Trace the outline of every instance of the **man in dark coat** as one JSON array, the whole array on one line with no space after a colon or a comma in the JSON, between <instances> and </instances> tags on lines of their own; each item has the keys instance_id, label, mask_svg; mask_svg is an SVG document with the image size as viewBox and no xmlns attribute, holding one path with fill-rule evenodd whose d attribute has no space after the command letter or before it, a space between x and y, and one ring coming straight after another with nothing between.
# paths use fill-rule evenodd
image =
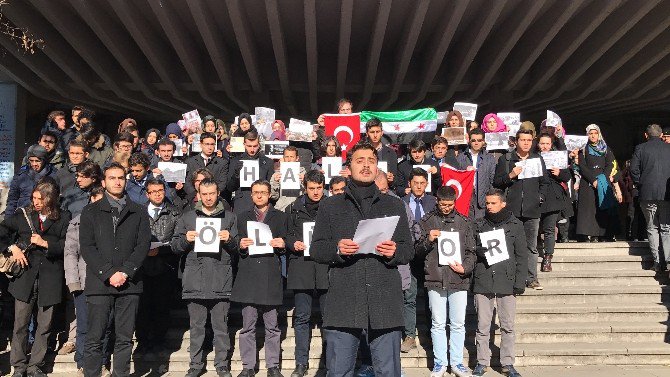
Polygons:
<instances>
[{"instance_id":1,"label":"man in dark coat","mask_svg":"<svg viewBox=\"0 0 670 377\"><path fill-rule=\"evenodd\" d=\"M430 193L433 193L442 185L441 180L441 171L438 162L426 157L427 147L423 141L419 140L413 140L409 145L410 152L408 158L400 163L398 166L398 176L395 181L396 185L396 193L399 197L403 197L410 192L409 186L410 176L412 171L416 165L429 165L428 172L431 176L430 190L425 190Z\"/></svg>"},{"instance_id":2,"label":"man in dark coat","mask_svg":"<svg viewBox=\"0 0 670 377\"><path fill-rule=\"evenodd\" d=\"M630 170L633 181L638 188L640 205L647 224L647 231L649 242L649 246L653 255L656 270L660 270L659 263L659 244L662 244L666 260L670 265L670 146L661 139L663 132L659 125L653 124L647 127L645 135L648 141L636 147L631 162Z\"/></svg>"},{"instance_id":3,"label":"man in dark coat","mask_svg":"<svg viewBox=\"0 0 670 377\"><path fill-rule=\"evenodd\" d=\"M80 214L85 206L89 203L91 190L95 187L101 185L102 177L102 172L99 166L95 163L91 161L85 161L76 167L76 181L74 185L61 194L61 208L66 209L72 213L75 217Z\"/></svg>"},{"instance_id":4,"label":"man in dark coat","mask_svg":"<svg viewBox=\"0 0 670 377\"><path fill-rule=\"evenodd\" d=\"M245 152L231 161L228 177L227 188L228 193L234 193L233 206L234 212L238 215L242 213L253 209L253 203L250 192L250 187L240 187L240 174L245 160L258 160L260 171L256 179L263 181L270 181L274 172L274 163L260 151L260 145L257 131L251 130L244 135L244 144Z\"/></svg>"},{"instance_id":5,"label":"man in dark coat","mask_svg":"<svg viewBox=\"0 0 670 377\"><path fill-rule=\"evenodd\" d=\"M257 357L255 328L259 314L262 313L265 330L265 359L269 377L282 377L279 367L281 344L281 333L277 320L278 307L283 303L283 289L280 257L285 251L288 216L284 213L273 208L269 203L271 184L266 181L255 181L251 186L251 192L254 208L239 215L238 232L240 236L239 261L237 274L233 287L232 300L243 304L242 315L244 323L239 336L240 352L244 370L237 377L254 377ZM268 243L272 248L273 252L269 254L251 255L250 247L254 245L259 246L258 234L248 234L248 222L258 222L266 224L272 232L272 238Z\"/></svg>"},{"instance_id":6,"label":"man in dark coat","mask_svg":"<svg viewBox=\"0 0 670 377\"><path fill-rule=\"evenodd\" d=\"M517 132L516 137L517 143L516 150L499 158L493 184L495 188L506 190L507 206L518 219L523 223L526 236L526 243L529 250L528 257L528 276L527 287L540 290L543 289L537 278L537 259L538 255L537 242L541 213L541 204L545 202L548 183L549 183L546 168L542 157L538 154L531 151L533 140L533 131L521 129ZM539 159L541 166L541 171L539 176L521 179L519 177L524 169L521 165L532 159Z\"/></svg>"},{"instance_id":7,"label":"man in dark coat","mask_svg":"<svg viewBox=\"0 0 670 377\"><path fill-rule=\"evenodd\" d=\"M86 283L84 292L87 296L88 318L89 325L84 356L84 372L86 376L99 376L103 361L102 342L108 323L110 312L114 313L116 342L114 349L113 368L115 375L126 376L130 374L130 362L137 309L142 288L142 278L140 269L149 250L151 235L147 210L129 199L125 195L125 169L119 164L114 162L105 168L103 184L106 190L104 198L85 207L81 214L80 233L80 242L81 254L87 265Z\"/></svg>"},{"instance_id":8,"label":"man in dark coat","mask_svg":"<svg viewBox=\"0 0 670 377\"><path fill-rule=\"evenodd\" d=\"M464 170L475 170L475 177L472 197L470 203L469 217L475 220L483 217L486 209L486 193L492 188L495 175L496 164L496 160L494 156L486 151L484 147L485 136L482 128L476 128L469 131L469 148L465 151L456 157L460 168Z\"/></svg>"},{"instance_id":9,"label":"man in dark coat","mask_svg":"<svg viewBox=\"0 0 670 377\"><path fill-rule=\"evenodd\" d=\"M75 186L76 180L76 170L77 166L87 160L90 149L85 141L75 139L70 142L68 146L68 160L64 167L57 171L54 178L55 178L58 184L61 195L70 188Z\"/></svg>"},{"instance_id":10,"label":"man in dark coat","mask_svg":"<svg viewBox=\"0 0 670 377\"><path fill-rule=\"evenodd\" d=\"M506 206L504 193L497 189L491 189L486 197L487 211L484 218L477 221L476 226L476 234L487 232L498 229L503 229L509 258L498 263L488 264L486 254L494 254L494 249L488 249L489 245L482 245L480 236L477 237L477 262L475 266L473 290L477 312L478 324L476 333L477 355L477 365L473 371L472 376L483 376L490 364L491 352L489 347L490 329L494 308L496 306L501 329L500 362L503 367L503 375L511 377L520 377L519 373L514 369L514 323L516 303L516 296L524 292L529 259L523 223L513 215L512 211Z\"/></svg>"},{"instance_id":11,"label":"man in dark coat","mask_svg":"<svg viewBox=\"0 0 670 377\"><path fill-rule=\"evenodd\" d=\"M377 151L378 160L387 163L387 169L388 173L386 174L388 182L390 188L395 191L397 181L396 177L398 174L398 157L395 151L382 143L384 133L383 132L382 122L377 118L371 118L366 124L366 132L367 140Z\"/></svg>"},{"instance_id":12,"label":"man in dark coat","mask_svg":"<svg viewBox=\"0 0 670 377\"><path fill-rule=\"evenodd\" d=\"M229 173L229 161L225 159L218 157L215 152L216 142L216 136L211 133L202 133L200 137L201 153L191 157L186 160L187 168L187 174L186 181L183 187L187 196L194 195L195 189L192 183L192 173L199 169L204 168L210 171L219 186L219 190L223 191L226 185L226 179Z\"/></svg>"},{"instance_id":13,"label":"man in dark coat","mask_svg":"<svg viewBox=\"0 0 670 377\"><path fill-rule=\"evenodd\" d=\"M296 367L290 377L302 377L307 374L310 344L312 307L313 300L318 300L319 306L323 311L328 284L328 266L316 263L309 255L310 240L308 235L304 234L303 224L312 222L312 230L324 192L325 176L317 170L311 170L304 176L304 185L306 194L297 198L286 210L289 215L287 243L287 248L290 252L288 263L288 281L287 288L294 290L295 309L294 314L294 326L296 342L295 353Z\"/></svg>"},{"instance_id":14,"label":"man in dark coat","mask_svg":"<svg viewBox=\"0 0 670 377\"><path fill-rule=\"evenodd\" d=\"M182 298L188 301L188 307L190 322L190 362L187 377L199 376L205 369L203 348L205 337L205 326L209 314L214 335L215 367L219 376L231 376L229 362L230 341L227 322L233 281L232 254L238 249L238 229L236 216L224 207L223 203L218 197L218 185L215 180L208 178L199 183L200 199L193 209L186 212L178 221L171 243L172 250L178 254L186 254L184 270L182 276ZM196 218L216 218L221 220L221 226L218 230L219 253L195 253L193 244L198 236L196 229Z\"/></svg>"},{"instance_id":15,"label":"man in dark coat","mask_svg":"<svg viewBox=\"0 0 670 377\"><path fill-rule=\"evenodd\" d=\"M348 184L343 195L335 195L321 203L317 218L310 250L314 261L330 265L329 278L329 287L323 321L327 348L326 364L331 376L353 376L360 335L367 328L376 376L400 376L400 351L401 329L404 325L403 314L403 295L400 275L397 270L398 264L407 264L415 256L405 209L401 201L388 195L381 194L374 182L377 175L377 152L369 143L358 143L351 151L351 180ZM387 216L400 216L391 240L380 242L373 250L363 250L371 254L358 254L360 245L352 240L360 220Z\"/></svg>"},{"instance_id":16,"label":"man in dark coat","mask_svg":"<svg viewBox=\"0 0 670 377\"><path fill-rule=\"evenodd\" d=\"M31 201L31 194L35 185L42 177L55 175L56 170L52 165L47 163L47 152L41 145L34 145L29 148L27 153L28 163L20 168L18 173L14 176L11 182L5 210L5 216L12 216L19 208L28 206Z\"/></svg>"}]
</instances>

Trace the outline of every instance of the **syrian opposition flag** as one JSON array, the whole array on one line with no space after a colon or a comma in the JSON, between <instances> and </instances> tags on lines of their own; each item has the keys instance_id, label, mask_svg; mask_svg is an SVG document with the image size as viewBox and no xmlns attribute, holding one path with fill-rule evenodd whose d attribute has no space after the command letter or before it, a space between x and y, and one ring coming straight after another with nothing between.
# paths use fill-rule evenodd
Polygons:
<instances>
[{"instance_id":1,"label":"syrian opposition flag","mask_svg":"<svg viewBox=\"0 0 670 377\"><path fill-rule=\"evenodd\" d=\"M360 125L361 119L359 114L328 114L324 115L325 131L326 136L335 136L341 144L343 159L345 159L347 153L360 139Z\"/></svg>"},{"instance_id":2,"label":"syrian opposition flag","mask_svg":"<svg viewBox=\"0 0 670 377\"><path fill-rule=\"evenodd\" d=\"M443 186L450 186L455 189L457 197L455 203L455 207L458 212L465 216L469 216L469 208L473 190L475 174L474 170L471 171L457 170L451 167L443 165L441 168L441 174Z\"/></svg>"},{"instance_id":3,"label":"syrian opposition flag","mask_svg":"<svg viewBox=\"0 0 670 377\"><path fill-rule=\"evenodd\" d=\"M429 142L433 139L437 128L437 113L435 109L431 108L424 108L422 109L386 112L361 111L360 115L360 132L365 134L365 123L372 118L377 118L381 121L385 139L390 143L396 143L405 144L416 139L420 139Z\"/></svg>"}]
</instances>

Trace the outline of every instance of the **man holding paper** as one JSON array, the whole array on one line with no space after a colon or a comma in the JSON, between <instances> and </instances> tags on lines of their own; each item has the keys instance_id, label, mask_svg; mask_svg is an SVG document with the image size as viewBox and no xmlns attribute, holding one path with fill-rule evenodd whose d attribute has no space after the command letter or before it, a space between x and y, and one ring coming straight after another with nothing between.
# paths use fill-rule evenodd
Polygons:
<instances>
[{"instance_id":1,"label":"man holding paper","mask_svg":"<svg viewBox=\"0 0 670 377\"><path fill-rule=\"evenodd\" d=\"M491 352L489 347L490 329L494 310L496 306L501 330L500 360L503 374L510 377L521 377L514 367L514 322L516 307L516 296L524 293L529 260L523 223L513 215L512 211L507 205L504 192L498 189L491 189L486 196L486 213L483 219L477 221L475 229L478 235L476 252L477 260L474 271L474 279L473 290L477 312L478 325L476 330L477 364L471 375L476 376L483 376L490 365ZM503 238L489 237L490 234L497 235L502 234Z\"/></svg>"},{"instance_id":2,"label":"man holding paper","mask_svg":"<svg viewBox=\"0 0 670 377\"><path fill-rule=\"evenodd\" d=\"M306 170L300 165L297 147L289 145L283 152L283 156L280 162L280 170L274 173L270 181L272 187L271 196L271 200L274 204L275 208L283 212L289 205L295 201L297 197L303 194L303 188L302 183Z\"/></svg>"},{"instance_id":3,"label":"man holding paper","mask_svg":"<svg viewBox=\"0 0 670 377\"><path fill-rule=\"evenodd\" d=\"M328 287L328 265L316 263L310 256L310 246L317 213L324 195L325 176L317 170L311 170L304 176L305 195L298 197L285 211L289 215L287 245L289 252L287 288L293 290L295 303L294 320L295 338L296 342L295 353L296 367L290 377L302 377L307 373L310 345L312 302L318 299L319 307L323 311Z\"/></svg>"},{"instance_id":4,"label":"man holding paper","mask_svg":"<svg viewBox=\"0 0 670 377\"><path fill-rule=\"evenodd\" d=\"M215 365L218 375L231 377L229 361L230 340L227 321L233 282L232 253L237 251L239 238L236 216L225 208L218 195L218 184L214 179L206 178L199 185L200 200L195 204L194 209L187 212L178 220L171 244L174 253L186 255L184 270L182 276L182 298L187 301L190 324L190 361L187 376L194 377L204 373L206 365L203 350L206 320L210 315L214 338ZM216 253L201 253L200 247L203 243L215 245ZM204 225L200 228L196 225L199 221Z\"/></svg>"},{"instance_id":5,"label":"man holding paper","mask_svg":"<svg viewBox=\"0 0 670 377\"><path fill-rule=\"evenodd\" d=\"M274 169L273 161L264 155L260 150L260 145L258 132L252 129L244 134L244 144L245 152L231 161L227 185L227 191L234 194L233 205L234 211L237 215L253 209L253 200L252 202L250 183L259 180L270 182Z\"/></svg>"},{"instance_id":6,"label":"man holding paper","mask_svg":"<svg viewBox=\"0 0 670 377\"><path fill-rule=\"evenodd\" d=\"M281 333L277 319L277 309L283 302L283 287L280 256L285 253L285 244L288 216L272 207L269 202L271 187L268 181L256 181L251 186L251 197L253 201L253 208L240 214L238 223L240 239L238 272L233 287L232 300L243 305L242 314L243 324L239 337L239 345L243 368L238 377L254 377L257 361L256 334L255 329L259 314L262 315L265 328L265 359L269 377L281 377L279 366L281 346Z\"/></svg>"},{"instance_id":7,"label":"man holding paper","mask_svg":"<svg viewBox=\"0 0 670 377\"><path fill-rule=\"evenodd\" d=\"M455 188L448 186L443 186L436 191L437 207L421 219L422 236L416 243L416 253L419 258L425 258L425 286L428 290L428 296L432 319L431 331L434 359L433 377L443 377L449 365L453 374L460 377L470 376L470 372L463 360L463 351L465 336L465 321L468 291L470 284L470 277L476 262L474 233L472 221L454 210L456 197ZM450 333L449 340L449 359L447 359L447 343L446 328L447 318L449 322Z\"/></svg>"},{"instance_id":8,"label":"man holding paper","mask_svg":"<svg viewBox=\"0 0 670 377\"><path fill-rule=\"evenodd\" d=\"M228 160L218 157L215 152L217 140L215 134L204 132L200 136L201 153L191 157L186 160L188 176L184 185L184 190L188 196L192 196L196 191L192 183L192 173L199 169L205 168L211 172L219 187L219 191L223 191L226 183L226 179L228 172Z\"/></svg>"},{"instance_id":9,"label":"man holding paper","mask_svg":"<svg viewBox=\"0 0 670 377\"><path fill-rule=\"evenodd\" d=\"M389 185L392 189L395 189L395 177L398 171L398 157L395 151L389 147L382 144L383 132L382 122L376 118L372 118L366 122L366 134L368 142L377 150L378 160L387 163L387 170L386 174Z\"/></svg>"},{"instance_id":10,"label":"man holding paper","mask_svg":"<svg viewBox=\"0 0 670 377\"><path fill-rule=\"evenodd\" d=\"M406 264L415 256L405 209L401 201L388 195L381 194L374 182L377 175L377 151L371 144L362 142L351 149L351 180L345 188L344 194L330 197L321 204L317 216L310 252L316 262L330 265L329 287L323 321L325 337L327 345L326 363L330 376L353 376L360 335L367 328L376 377L396 377L401 374L400 355L401 329L404 325L403 312L403 295L400 275L397 270L398 264ZM360 221L366 219L389 220L385 217L394 217L397 222L390 238L364 250L353 238Z\"/></svg>"},{"instance_id":11,"label":"man holding paper","mask_svg":"<svg viewBox=\"0 0 670 377\"><path fill-rule=\"evenodd\" d=\"M429 180L430 184L426 191L433 193L442 185L441 178L440 167L437 161L430 159L426 157L427 145L421 140L413 140L408 147L410 151L408 158L399 164L398 169L398 175L395 180L396 184L396 193L399 197L403 197L410 192L409 183L412 169L418 165L430 166L426 169L431 176Z\"/></svg>"}]
</instances>

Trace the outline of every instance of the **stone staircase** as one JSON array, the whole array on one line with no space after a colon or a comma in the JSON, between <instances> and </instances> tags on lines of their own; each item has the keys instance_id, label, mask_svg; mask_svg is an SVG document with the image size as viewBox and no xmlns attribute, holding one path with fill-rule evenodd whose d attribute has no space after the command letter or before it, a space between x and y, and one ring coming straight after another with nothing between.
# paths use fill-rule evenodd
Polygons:
<instances>
[{"instance_id":1,"label":"stone staircase","mask_svg":"<svg viewBox=\"0 0 670 377\"><path fill-rule=\"evenodd\" d=\"M582 243L557 244L552 273L539 273L539 279L544 287L542 291L529 290L517 300L516 331L516 366L580 365L586 364L599 365L607 364L626 365L670 365L670 291L667 274L658 274L646 269L653 263L646 243L617 242L592 244ZM134 370L142 374L172 372L177 376L188 369L188 316L185 310L175 310L173 314L173 326L170 330L166 346L170 351L163 354L150 354L132 359ZM417 318L419 337L419 348L402 356L403 368L427 368L432 366L432 349L430 343L430 320L424 309L424 295L420 292L417 305ZM282 329L282 370L290 372L295 365L294 356L295 339L292 326L292 295L287 291L280 322ZM468 310L465 358L472 366L475 362L474 329L477 321L471 299ZM242 369L237 339L241 321L240 309L233 307L230 318L231 330L235 335L231 367L234 371ZM320 330L316 328L313 332L310 360L311 372L323 367ZM54 357L53 373L64 374L75 372L76 368L72 355ZM263 329L258 328L260 369L264 369ZM495 364L499 342L499 329L495 327L493 351ZM213 351L207 354L208 370L213 370Z\"/></svg>"}]
</instances>

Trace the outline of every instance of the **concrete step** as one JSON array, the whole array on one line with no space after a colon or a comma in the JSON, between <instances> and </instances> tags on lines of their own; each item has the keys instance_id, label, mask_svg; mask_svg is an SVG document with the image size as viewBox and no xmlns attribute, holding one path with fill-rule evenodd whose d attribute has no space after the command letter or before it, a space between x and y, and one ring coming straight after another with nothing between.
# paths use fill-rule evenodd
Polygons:
<instances>
[{"instance_id":1,"label":"concrete step","mask_svg":"<svg viewBox=\"0 0 670 377\"><path fill-rule=\"evenodd\" d=\"M599 304L617 302L623 305L638 304L642 303L646 304L670 302L670 287L666 286L652 285L626 286L618 286L614 281L612 286L595 287L591 286L579 286L561 287L551 286L547 287L543 290L537 290L527 289L524 294L517 297L517 303L525 305L550 305Z\"/></svg>"},{"instance_id":2,"label":"concrete step","mask_svg":"<svg viewBox=\"0 0 670 377\"><path fill-rule=\"evenodd\" d=\"M555 255L568 256L579 256L583 255L604 256L635 255L645 255L650 254L648 243L636 242L616 242L614 243L597 243L593 244L587 243L579 243L557 244L555 246Z\"/></svg>"},{"instance_id":3,"label":"concrete step","mask_svg":"<svg viewBox=\"0 0 670 377\"><path fill-rule=\"evenodd\" d=\"M612 286L613 282L616 282L617 286L649 285L655 281L661 284L668 285L670 281L667 273L657 273L652 270L633 269L619 270L611 270L593 269L594 265L590 270L563 270L559 269L552 272L538 272L538 278L544 287L554 286L561 287L584 285L585 286Z\"/></svg>"},{"instance_id":4,"label":"concrete step","mask_svg":"<svg viewBox=\"0 0 670 377\"><path fill-rule=\"evenodd\" d=\"M597 268L604 271L615 270L636 270L647 269L653 266L653 258L651 254L639 255L616 255L608 256L588 254L588 250L585 250L585 255L562 255L556 252L552 260L552 266L554 271L566 271L593 270L597 265Z\"/></svg>"},{"instance_id":5,"label":"concrete step","mask_svg":"<svg viewBox=\"0 0 670 377\"><path fill-rule=\"evenodd\" d=\"M618 305L614 303L607 303L599 305L588 303L564 305L517 305L517 310L515 318L516 323L544 323L548 324L565 323L619 322L624 322L632 319L642 322L659 322L668 320L670 317L670 304L646 304Z\"/></svg>"}]
</instances>

